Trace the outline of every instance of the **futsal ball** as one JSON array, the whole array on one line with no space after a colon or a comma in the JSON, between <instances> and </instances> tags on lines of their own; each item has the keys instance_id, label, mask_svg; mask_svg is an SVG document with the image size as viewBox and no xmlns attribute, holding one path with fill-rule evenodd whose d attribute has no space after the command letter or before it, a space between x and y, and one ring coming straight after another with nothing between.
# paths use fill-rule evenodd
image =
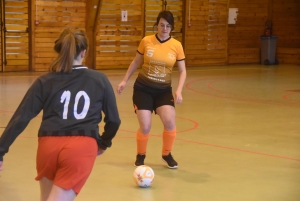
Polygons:
<instances>
[{"instance_id":1,"label":"futsal ball","mask_svg":"<svg viewBox=\"0 0 300 201\"><path fill-rule=\"evenodd\" d=\"M144 188L148 187L152 184L154 177L154 172L151 167L144 165L140 165L142 166L139 166L135 169L133 174L133 178L135 182L139 187L143 187Z\"/></svg>"}]
</instances>

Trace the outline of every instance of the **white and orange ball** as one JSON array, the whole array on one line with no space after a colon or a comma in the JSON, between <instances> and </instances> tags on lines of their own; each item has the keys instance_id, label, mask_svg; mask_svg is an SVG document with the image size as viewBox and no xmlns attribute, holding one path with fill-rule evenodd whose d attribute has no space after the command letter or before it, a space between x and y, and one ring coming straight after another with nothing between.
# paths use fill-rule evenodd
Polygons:
<instances>
[{"instance_id":1,"label":"white and orange ball","mask_svg":"<svg viewBox=\"0 0 300 201\"><path fill-rule=\"evenodd\" d=\"M142 166L139 166L135 169L133 174L133 178L135 182L139 187L144 187L142 188L149 187L151 185L154 179L154 172L151 167L144 165L140 165Z\"/></svg>"}]
</instances>

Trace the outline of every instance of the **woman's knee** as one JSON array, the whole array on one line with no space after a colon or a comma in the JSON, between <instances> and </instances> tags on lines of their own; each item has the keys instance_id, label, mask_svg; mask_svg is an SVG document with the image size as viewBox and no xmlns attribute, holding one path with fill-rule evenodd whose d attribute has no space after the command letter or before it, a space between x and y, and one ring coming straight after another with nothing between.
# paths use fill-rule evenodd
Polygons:
<instances>
[{"instance_id":1,"label":"woman's knee","mask_svg":"<svg viewBox=\"0 0 300 201\"><path fill-rule=\"evenodd\" d=\"M164 124L164 129L168 131L171 131L175 129L175 121L169 120L171 121L165 121Z\"/></svg>"},{"instance_id":2,"label":"woman's knee","mask_svg":"<svg viewBox=\"0 0 300 201\"><path fill-rule=\"evenodd\" d=\"M142 127L141 125L139 131L143 134L149 134L151 129L151 125L143 125Z\"/></svg>"}]
</instances>

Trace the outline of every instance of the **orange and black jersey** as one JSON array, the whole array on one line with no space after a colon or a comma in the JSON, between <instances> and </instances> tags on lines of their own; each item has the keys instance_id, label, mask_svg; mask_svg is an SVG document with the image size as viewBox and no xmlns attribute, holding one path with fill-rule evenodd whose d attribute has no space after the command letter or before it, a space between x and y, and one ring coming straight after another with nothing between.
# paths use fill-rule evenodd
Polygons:
<instances>
[{"instance_id":1,"label":"orange and black jersey","mask_svg":"<svg viewBox=\"0 0 300 201\"><path fill-rule=\"evenodd\" d=\"M49 73L39 77L32 85L27 92L23 99L7 126L0 139L0 161L3 160L3 155L8 152L9 147L17 137L26 127L32 118L33 118L43 111L42 121L38 133L38 137L49 136L89 136L96 139L99 147L105 149L111 146L113 137L115 136L120 124L120 120L113 89L108 79L103 73L95 71L83 66L74 66L72 73ZM102 119L102 111L105 115L104 119L105 125L103 134L99 136L99 129L98 125Z\"/></svg>"},{"instance_id":2,"label":"orange and black jersey","mask_svg":"<svg viewBox=\"0 0 300 201\"><path fill-rule=\"evenodd\" d=\"M175 39L171 37L164 41L162 41L155 35L150 35L152 36L147 36L143 38L139 45L137 52L144 56L144 62L142 68L139 73L137 80L137 84L138 83L148 86L152 88L163 89L169 88L171 85L171 75L174 65L176 61L180 61L185 59L183 48L181 43Z\"/></svg>"}]
</instances>

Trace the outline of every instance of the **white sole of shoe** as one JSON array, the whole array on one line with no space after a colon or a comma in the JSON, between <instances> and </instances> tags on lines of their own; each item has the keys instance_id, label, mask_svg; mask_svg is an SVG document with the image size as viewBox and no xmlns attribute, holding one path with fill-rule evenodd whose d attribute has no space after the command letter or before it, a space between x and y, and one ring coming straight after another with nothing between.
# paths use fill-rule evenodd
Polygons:
<instances>
[{"instance_id":1,"label":"white sole of shoe","mask_svg":"<svg viewBox=\"0 0 300 201\"><path fill-rule=\"evenodd\" d=\"M172 166L174 167L169 166L167 162L163 159L161 160L166 164L169 169L177 169L178 168L178 164L177 166Z\"/></svg>"}]
</instances>

